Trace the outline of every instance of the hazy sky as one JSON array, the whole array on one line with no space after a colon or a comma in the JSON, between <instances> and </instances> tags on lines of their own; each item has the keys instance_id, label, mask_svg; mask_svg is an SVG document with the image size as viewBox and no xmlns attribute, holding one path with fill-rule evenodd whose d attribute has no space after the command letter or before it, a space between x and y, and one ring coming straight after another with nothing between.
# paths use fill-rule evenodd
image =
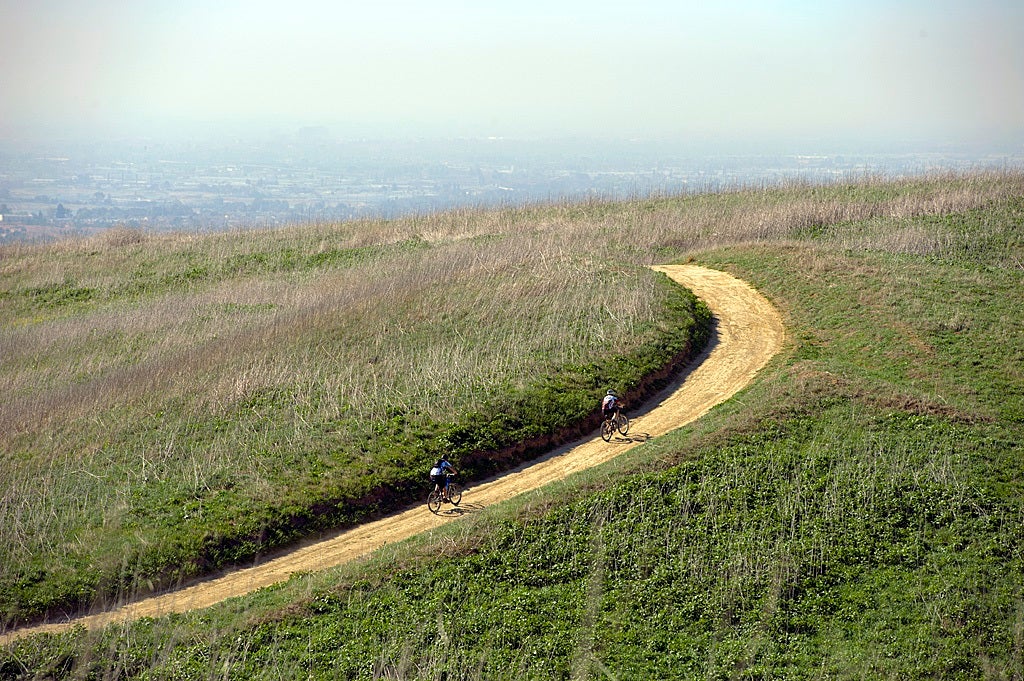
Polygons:
<instances>
[{"instance_id":1,"label":"hazy sky","mask_svg":"<svg viewBox=\"0 0 1024 681\"><path fill-rule=\"evenodd\" d=\"M750 139L762 137L884 139L908 137L936 144L1024 139L1024 2L1018 0L689 1L685 0L294 0L285 3L262 0L0 0L0 139L17 140L36 135L161 135L183 126L283 130L325 124L337 136L585 136Z\"/></svg>"}]
</instances>

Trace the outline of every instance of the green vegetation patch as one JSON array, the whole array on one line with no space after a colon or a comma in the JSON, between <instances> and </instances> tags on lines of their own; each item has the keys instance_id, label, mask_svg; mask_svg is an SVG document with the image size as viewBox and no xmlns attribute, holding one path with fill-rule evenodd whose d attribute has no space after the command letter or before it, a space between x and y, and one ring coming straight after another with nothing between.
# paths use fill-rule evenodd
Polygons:
<instances>
[{"instance_id":1,"label":"green vegetation patch","mask_svg":"<svg viewBox=\"0 0 1024 681\"><path fill-rule=\"evenodd\" d=\"M394 563L376 563L333 586L293 587L292 605L238 616L232 608L161 623L143 622L130 626L132 647L100 634L17 643L18 659L42 671L49 660L69 660L78 672L98 674L134 659L136 673L164 675L186 668L193 674L226 666L238 677L264 678L269 667L289 678L376 678L384 674L458 678L563 678L606 671L618 678L765 677L981 677L988 671L1017 672L1024 541L1021 449L1001 427L962 425L940 418L868 408L834 397L830 406L687 446L682 436L669 436L657 444L661 453L687 447L686 460L662 472L634 476L542 515L501 521L461 551L410 569ZM983 483L991 478L1013 481L997 489Z\"/></svg>"},{"instance_id":2,"label":"green vegetation patch","mask_svg":"<svg viewBox=\"0 0 1024 681\"><path fill-rule=\"evenodd\" d=\"M62 283L26 288L20 294L30 300L33 306L41 308L56 308L77 303L83 303L93 300L97 292L94 288L77 285L74 281L66 280Z\"/></svg>"}]
</instances>

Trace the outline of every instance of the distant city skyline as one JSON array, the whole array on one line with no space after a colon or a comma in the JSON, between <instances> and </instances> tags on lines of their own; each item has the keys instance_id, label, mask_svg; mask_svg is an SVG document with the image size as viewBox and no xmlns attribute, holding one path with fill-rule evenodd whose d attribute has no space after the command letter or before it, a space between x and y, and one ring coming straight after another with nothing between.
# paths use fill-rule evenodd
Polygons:
<instances>
[{"instance_id":1,"label":"distant city skyline","mask_svg":"<svg viewBox=\"0 0 1024 681\"><path fill-rule=\"evenodd\" d=\"M0 0L0 142L14 144L49 139L98 139L203 135L260 135L322 125L338 138L565 137L690 140L737 146L760 143L809 148L819 139L852 147L900 141L926 148L964 145L1016 152L1024 141L1024 4L1016 0L870 0L829 2L728 0L716 3L639 0L591 3L580 0L496 2L385 0L369 3L305 0L284 4L262 0L113 2L109 0Z\"/></svg>"},{"instance_id":2,"label":"distant city skyline","mask_svg":"<svg viewBox=\"0 0 1024 681\"><path fill-rule=\"evenodd\" d=\"M263 139L222 139L216 143L133 141L117 143L54 143L17 150L0 142L0 243L60 238L125 227L154 231L195 231L282 226L301 222L400 217L458 208L483 208L557 201L615 200L779 185L795 181L823 184L881 176L893 177L986 169L1024 169L1024 153L978 154L963 148L924 153L910 149L881 149L863 153L718 153L693 146L559 139L532 142L515 139L454 139L435 141L343 142L332 139L327 129L309 128Z\"/></svg>"}]
</instances>

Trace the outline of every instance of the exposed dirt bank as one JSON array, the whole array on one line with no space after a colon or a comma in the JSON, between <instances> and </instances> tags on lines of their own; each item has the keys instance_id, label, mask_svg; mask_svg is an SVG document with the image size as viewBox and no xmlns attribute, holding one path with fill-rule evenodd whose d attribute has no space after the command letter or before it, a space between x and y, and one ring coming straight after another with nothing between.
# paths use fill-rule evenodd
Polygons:
<instances>
[{"instance_id":1,"label":"exposed dirt bank","mask_svg":"<svg viewBox=\"0 0 1024 681\"><path fill-rule=\"evenodd\" d=\"M628 436L605 443L595 431L590 438L570 443L537 460L472 487L463 495L461 506L480 509L606 461L647 440L691 422L742 389L782 346L785 334L779 314L769 302L746 283L720 271L688 265L654 267L686 287L706 302L715 317L715 327L706 351L679 378L637 411L630 411L631 427ZM60 631L78 624L95 629L112 622L202 608L287 579L293 572L322 570L354 559L378 548L453 521L461 515L445 505L439 515L431 514L423 504L346 531L329 539L307 544L279 557L250 568L237 570L177 591L134 602L120 608L67 621L22 628L0 635L0 645L32 633Z\"/></svg>"}]
</instances>

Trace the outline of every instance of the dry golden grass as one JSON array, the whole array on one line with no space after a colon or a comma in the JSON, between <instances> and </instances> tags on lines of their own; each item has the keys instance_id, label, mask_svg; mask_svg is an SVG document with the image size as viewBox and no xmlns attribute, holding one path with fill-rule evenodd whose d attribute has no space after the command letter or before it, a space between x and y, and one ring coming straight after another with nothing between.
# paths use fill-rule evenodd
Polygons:
<instances>
[{"instance_id":1,"label":"dry golden grass","mask_svg":"<svg viewBox=\"0 0 1024 681\"><path fill-rule=\"evenodd\" d=\"M373 386L394 386L400 377L416 383L458 385L516 374L487 345L519 347L525 338L538 339L530 352L551 348L560 360L578 360L581 347L610 343L650 317L650 287L632 288L624 278L612 289L600 286L618 270L723 245L810 237L839 240L839 246L921 254L949 250L959 235L907 220L915 216L957 213L1022 192L1020 175L983 173L896 182L873 178L851 189L796 184L788 188L616 203L560 204L490 211L468 209L401 220L315 225L275 231L265 230L209 235L151 235L119 228L91 238L44 245L11 245L0 250L0 278L8 292L69 282L98 291L117 291L134 277L158 282L191 266L213 267L241 256L290 250L305 254L421 240L432 247L343 269L230 275L196 286L170 286L150 296L111 295L109 300L90 303L87 314L56 309L13 310L10 297L0 301L5 320L0 337L5 399L0 425L8 437L84 417L120 401L131 403L153 395L191 395L197 382L202 382L201 409L233 401L294 374L293 357L275 360L279 345L331 329L354 336L341 357L323 357L325 369L311 369L310 381L344 374L360 404L389 403ZM380 362L386 338L428 318L464 315L471 310L479 327L525 310L508 337L421 354L408 347ZM586 321L600 308L622 323L607 326ZM825 226L854 222L866 225L833 237ZM538 300L555 307L542 320L531 312ZM390 321L372 309L382 303L402 314ZM299 366L317 365L315 349L306 348ZM375 366L366 383L354 380L364 366ZM359 330L344 327L351 319L360 319ZM476 290L465 290L459 282L473 282ZM569 290L585 297L570 300Z\"/></svg>"}]
</instances>

